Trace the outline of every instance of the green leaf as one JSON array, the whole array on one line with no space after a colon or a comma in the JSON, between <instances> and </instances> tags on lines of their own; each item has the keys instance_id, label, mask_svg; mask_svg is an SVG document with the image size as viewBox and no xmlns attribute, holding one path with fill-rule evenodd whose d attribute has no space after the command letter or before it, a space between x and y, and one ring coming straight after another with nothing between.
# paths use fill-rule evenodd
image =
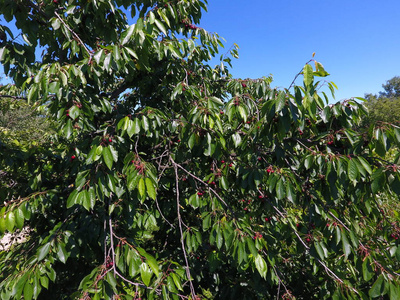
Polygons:
<instances>
[{"instance_id":1,"label":"green leaf","mask_svg":"<svg viewBox=\"0 0 400 300\"><path fill-rule=\"evenodd\" d=\"M372 175L372 182L371 187L372 193L376 194L378 191L384 187L385 179L385 174L383 173L383 169L377 169Z\"/></svg>"},{"instance_id":2,"label":"green leaf","mask_svg":"<svg viewBox=\"0 0 400 300\"><path fill-rule=\"evenodd\" d=\"M171 274L170 272L170 275L172 278L177 289L181 291L183 291L183 287L182 286L181 281L178 277L177 274L176 274L172 272Z\"/></svg>"},{"instance_id":3,"label":"green leaf","mask_svg":"<svg viewBox=\"0 0 400 300\"><path fill-rule=\"evenodd\" d=\"M155 22L155 16L153 12L154 11L150 11L148 15L148 19L151 25L152 24Z\"/></svg>"},{"instance_id":4,"label":"green leaf","mask_svg":"<svg viewBox=\"0 0 400 300\"><path fill-rule=\"evenodd\" d=\"M207 231L210 228L211 224L211 216L210 214L206 214L203 218L202 224L203 230L203 231Z\"/></svg>"},{"instance_id":5,"label":"green leaf","mask_svg":"<svg viewBox=\"0 0 400 300\"><path fill-rule=\"evenodd\" d=\"M294 187L291 183L287 183L286 186L286 196L290 202L295 203L296 203L296 194L294 188Z\"/></svg>"},{"instance_id":6,"label":"green leaf","mask_svg":"<svg viewBox=\"0 0 400 300\"><path fill-rule=\"evenodd\" d=\"M87 211L90 211L91 207L91 199L88 191L86 190L84 190L79 193L79 203L81 203Z\"/></svg>"},{"instance_id":7,"label":"green leaf","mask_svg":"<svg viewBox=\"0 0 400 300\"><path fill-rule=\"evenodd\" d=\"M115 276L116 276L113 272L109 271L111 272L108 272L106 276L106 280L110 285L114 291L116 290L117 282Z\"/></svg>"},{"instance_id":8,"label":"green leaf","mask_svg":"<svg viewBox=\"0 0 400 300\"><path fill-rule=\"evenodd\" d=\"M261 276L265 279L266 279L267 271L267 265L265 261L260 254L257 254L256 259L255 257L255 262L256 268Z\"/></svg>"},{"instance_id":9,"label":"green leaf","mask_svg":"<svg viewBox=\"0 0 400 300\"><path fill-rule=\"evenodd\" d=\"M150 281L153 273L152 274L152 270L149 267L147 263L143 262L140 267L140 272L141 278L143 282L146 286L148 286L150 285Z\"/></svg>"},{"instance_id":10,"label":"green leaf","mask_svg":"<svg viewBox=\"0 0 400 300\"><path fill-rule=\"evenodd\" d=\"M319 242L317 241L315 241L314 244L314 246L320 258L324 260L325 258L324 252Z\"/></svg>"},{"instance_id":11,"label":"green leaf","mask_svg":"<svg viewBox=\"0 0 400 300\"><path fill-rule=\"evenodd\" d=\"M367 160L363 157L359 156L360 157L357 157L359 161L366 171L370 174L372 174L372 170L370 165Z\"/></svg>"},{"instance_id":12,"label":"green leaf","mask_svg":"<svg viewBox=\"0 0 400 300\"><path fill-rule=\"evenodd\" d=\"M6 228L6 223L5 216L0 216L0 234L3 234L5 232Z\"/></svg>"},{"instance_id":13,"label":"green leaf","mask_svg":"<svg viewBox=\"0 0 400 300\"><path fill-rule=\"evenodd\" d=\"M38 257L38 261L40 261L44 259L48 254L50 249L50 242L47 243L39 248L37 253Z\"/></svg>"},{"instance_id":14,"label":"green leaf","mask_svg":"<svg viewBox=\"0 0 400 300\"><path fill-rule=\"evenodd\" d=\"M7 213L5 221L5 226L8 231L11 232L13 231L15 224L15 215L13 211L11 211Z\"/></svg>"},{"instance_id":15,"label":"green leaf","mask_svg":"<svg viewBox=\"0 0 400 300\"><path fill-rule=\"evenodd\" d=\"M241 144L242 140L242 139L239 133L235 133L232 135L232 139L234 143L235 148L236 148Z\"/></svg>"},{"instance_id":16,"label":"green leaf","mask_svg":"<svg viewBox=\"0 0 400 300\"><path fill-rule=\"evenodd\" d=\"M331 75L327 72L326 72L322 64L318 62L315 61L316 72L314 72L314 75L317 76L321 77L325 77Z\"/></svg>"},{"instance_id":17,"label":"green leaf","mask_svg":"<svg viewBox=\"0 0 400 300\"><path fill-rule=\"evenodd\" d=\"M313 69L311 65L307 64L306 64L303 69L304 81L305 86L308 87L312 85L314 77L313 73Z\"/></svg>"},{"instance_id":18,"label":"green leaf","mask_svg":"<svg viewBox=\"0 0 400 300\"><path fill-rule=\"evenodd\" d=\"M167 17L163 12L164 11L160 9L158 10L157 11L157 12L162 18L167 25L169 27L170 27L170 23L168 18Z\"/></svg>"},{"instance_id":19,"label":"green leaf","mask_svg":"<svg viewBox=\"0 0 400 300\"><path fill-rule=\"evenodd\" d=\"M153 184L152 180L150 178L146 178L145 180L147 195L154 200L156 199L156 191Z\"/></svg>"},{"instance_id":20,"label":"green leaf","mask_svg":"<svg viewBox=\"0 0 400 300\"><path fill-rule=\"evenodd\" d=\"M128 120L127 125L127 132L129 137L131 137L139 132L140 132L140 124L138 119L136 118L132 121L133 120Z\"/></svg>"},{"instance_id":21,"label":"green leaf","mask_svg":"<svg viewBox=\"0 0 400 300\"><path fill-rule=\"evenodd\" d=\"M129 25L128 29L121 34L122 42L121 40L121 45L124 45L128 43L131 38L135 28L135 24L134 24L130 26Z\"/></svg>"},{"instance_id":22,"label":"green leaf","mask_svg":"<svg viewBox=\"0 0 400 300\"><path fill-rule=\"evenodd\" d=\"M54 30L58 30L60 28L61 24L60 20L58 18L54 17L53 19L52 17L51 26L52 26Z\"/></svg>"},{"instance_id":23,"label":"green leaf","mask_svg":"<svg viewBox=\"0 0 400 300\"><path fill-rule=\"evenodd\" d=\"M178 292L175 286L175 284L172 276L168 276L167 279L167 287L169 291L175 294L179 293Z\"/></svg>"},{"instance_id":24,"label":"green leaf","mask_svg":"<svg viewBox=\"0 0 400 300\"><path fill-rule=\"evenodd\" d=\"M216 245L218 249L222 249L221 248L223 244L223 236L221 230L222 229L218 226L216 230Z\"/></svg>"},{"instance_id":25,"label":"green leaf","mask_svg":"<svg viewBox=\"0 0 400 300\"><path fill-rule=\"evenodd\" d=\"M276 195L279 200L283 199L285 196L285 184L282 178L279 178L279 179L276 184Z\"/></svg>"},{"instance_id":26,"label":"green leaf","mask_svg":"<svg viewBox=\"0 0 400 300\"><path fill-rule=\"evenodd\" d=\"M65 207L69 208L76 204L77 202L78 190L74 190L69 196L67 200L67 206Z\"/></svg>"},{"instance_id":27,"label":"green leaf","mask_svg":"<svg viewBox=\"0 0 400 300\"><path fill-rule=\"evenodd\" d=\"M69 115L71 119L75 120L80 114L80 109L75 105L73 106L69 109Z\"/></svg>"},{"instance_id":28,"label":"green leaf","mask_svg":"<svg viewBox=\"0 0 400 300\"><path fill-rule=\"evenodd\" d=\"M117 162L118 160L118 151L116 151L114 147L112 145L108 145L108 147L112 155L112 158L114 162Z\"/></svg>"},{"instance_id":29,"label":"green leaf","mask_svg":"<svg viewBox=\"0 0 400 300\"><path fill-rule=\"evenodd\" d=\"M27 281L29 273L27 272L26 271L23 275L18 278L16 283L13 287L12 292L12 296L15 296L16 299L19 299L23 292L23 288L25 284Z\"/></svg>"},{"instance_id":30,"label":"green leaf","mask_svg":"<svg viewBox=\"0 0 400 300\"><path fill-rule=\"evenodd\" d=\"M146 259L146 263L148 264L155 275L157 277L159 277L160 272L159 271L159 266L155 258L151 255L146 253L145 255L144 255Z\"/></svg>"},{"instance_id":31,"label":"green leaf","mask_svg":"<svg viewBox=\"0 0 400 300\"><path fill-rule=\"evenodd\" d=\"M351 247L348 240L346 233L344 229L341 230L341 235L343 250L344 253L345 255L346 260L348 256L351 252Z\"/></svg>"},{"instance_id":32,"label":"green leaf","mask_svg":"<svg viewBox=\"0 0 400 300\"><path fill-rule=\"evenodd\" d=\"M374 272L370 264L370 262L368 258L365 258L362 264L363 278L365 281L369 281L373 278L374 274Z\"/></svg>"},{"instance_id":33,"label":"green leaf","mask_svg":"<svg viewBox=\"0 0 400 300\"><path fill-rule=\"evenodd\" d=\"M65 264L68 256L67 252L63 244L62 243L58 243L57 248L57 256L60 261Z\"/></svg>"},{"instance_id":34,"label":"green leaf","mask_svg":"<svg viewBox=\"0 0 400 300\"><path fill-rule=\"evenodd\" d=\"M143 129L144 129L145 132L149 131L149 122L147 117L143 115L142 118L141 124Z\"/></svg>"},{"instance_id":35,"label":"green leaf","mask_svg":"<svg viewBox=\"0 0 400 300\"><path fill-rule=\"evenodd\" d=\"M352 160L354 159L350 159L348 162L348 175L350 180L353 181L357 181L357 178L358 180L360 174L356 163Z\"/></svg>"},{"instance_id":36,"label":"green leaf","mask_svg":"<svg viewBox=\"0 0 400 300\"><path fill-rule=\"evenodd\" d=\"M241 105L237 107L238 109L238 111L240 115L244 122L248 121L247 120L247 114L245 109L244 106Z\"/></svg>"},{"instance_id":37,"label":"green leaf","mask_svg":"<svg viewBox=\"0 0 400 300\"><path fill-rule=\"evenodd\" d=\"M94 187L90 187L88 191L88 193L90 201L90 208L93 209L95 205L96 199L96 195Z\"/></svg>"},{"instance_id":38,"label":"green leaf","mask_svg":"<svg viewBox=\"0 0 400 300\"><path fill-rule=\"evenodd\" d=\"M22 229L24 225L24 215L22 210L20 206L16 211L15 209L15 218L16 226L18 229Z\"/></svg>"},{"instance_id":39,"label":"green leaf","mask_svg":"<svg viewBox=\"0 0 400 300\"><path fill-rule=\"evenodd\" d=\"M24 286L23 295L24 293L24 300L31 300L33 296L33 288L31 284L27 281Z\"/></svg>"},{"instance_id":40,"label":"green leaf","mask_svg":"<svg viewBox=\"0 0 400 300\"><path fill-rule=\"evenodd\" d=\"M307 156L304 161L304 165L306 169L308 169L313 165L314 161L314 155L311 155L311 154Z\"/></svg>"},{"instance_id":41,"label":"green leaf","mask_svg":"<svg viewBox=\"0 0 400 300\"><path fill-rule=\"evenodd\" d=\"M389 287L390 285L390 290L389 294L390 296L390 300L396 300L400 299L400 288L399 286L395 281L391 281Z\"/></svg>"},{"instance_id":42,"label":"green leaf","mask_svg":"<svg viewBox=\"0 0 400 300\"><path fill-rule=\"evenodd\" d=\"M228 190L229 186L229 184L227 178L224 176L223 175L220 179L220 182L221 186L224 190Z\"/></svg>"},{"instance_id":43,"label":"green leaf","mask_svg":"<svg viewBox=\"0 0 400 300\"><path fill-rule=\"evenodd\" d=\"M140 177L138 184L138 190L141 197L143 197L145 194L145 183L143 177Z\"/></svg>"},{"instance_id":44,"label":"green leaf","mask_svg":"<svg viewBox=\"0 0 400 300\"><path fill-rule=\"evenodd\" d=\"M105 163L110 170L112 169L113 161L113 156L109 147L104 147L102 153L103 158Z\"/></svg>"},{"instance_id":45,"label":"green leaf","mask_svg":"<svg viewBox=\"0 0 400 300\"><path fill-rule=\"evenodd\" d=\"M192 133L189 138L188 143L189 148L192 149L195 143L196 137L195 133Z\"/></svg>"},{"instance_id":46,"label":"green leaf","mask_svg":"<svg viewBox=\"0 0 400 300\"><path fill-rule=\"evenodd\" d=\"M48 289L49 279L46 275L44 275L40 277L40 281L41 285L47 289Z\"/></svg>"},{"instance_id":47,"label":"green leaf","mask_svg":"<svg viewBox=\"0 0 400 300\"><path fill-rule=\"evenodd\" d=\"M165 27L164 24L157 19L155 19L155 23L158 28L161 32L163 32L164 35L167 36L167 32Z\"/></svg>"},{"instance_id":48,"label":"green leaf","mask_svg":"<svg viewBox=\"0 0 400 300\"><path fill-rule=\"evenodd\" d=\"M377 279L369 291L369 295L371 298L375 298L381 296L382 292L383 294L384 285L383 283L384 279L382 273Z\"/></svg>"},{"instance_id":49,"label":"green leaf","mask_svg":"<svg viewBox=\"0 0 400 300\"><path fill-rule=\"evenodd\" d=\"M337 246L341 240L341 231L338 225L337 227L336 225L335 230L335 234L336 240L335 238L336 244Z\"/></svg>"}]
</instances>

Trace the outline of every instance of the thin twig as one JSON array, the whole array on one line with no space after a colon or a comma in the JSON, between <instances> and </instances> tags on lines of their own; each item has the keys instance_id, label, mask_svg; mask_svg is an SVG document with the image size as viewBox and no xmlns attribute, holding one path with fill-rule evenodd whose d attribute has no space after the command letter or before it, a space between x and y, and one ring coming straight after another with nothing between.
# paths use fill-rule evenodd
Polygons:
<instances>
[{"instance_id":1,"label":"thin twig","mask_svg":"<svg viewBox=\"0 0 400 300\"><path fill-rule=\"evenodd\" d=\"M55 10L54 13L56 16L60 21L71 33L74 37L84 48L89 55L91 59L92 55L92 54L81 39L80 38L65 22Z\"/></svg>"},{"instance_id":2,"label":"thin twig","mask_svg":"<svg viewBox=\"0 0 400 300\"><path fill-rule=\"evenodd\" d=\"M116 271L115 256L115 252L113 238L114 234L113 233L113 228L111 215L109 211L107 213L108 223L110 235L110 248L112 260L112 267L114 274L114 278L116 275ZM111 194L108 200L108 211L111 205Z\"/></svg>"},{"instance_id":3,"label":"thin twig","mask_svg":"<svg viewBox=\"0 0 400 300\"><path fill-rule=\"evenodd\" d=\"M10 98L14 100L28 100L26 99L28 98L19 96L7 95L0 95L0 98Z\"/></svg>"},{"instance_id":4,"label":"thin twig","mask_svg":"<svg viewBox=\"0 0 400 300\"><path fill-rule=\"evenodd\" d=\"M235 213L231 207L220 197L218 193L205 182L201 179L190 172L188 171L179 164L172 160L173 164L181 169L186 173L198 181L207 186L208 189L213 192L213 193L227 208L231 211L232 215L235 215Z\"/></svg>"},{"instance_id":5,"label":"thin twig","mask_svg":"<svg viewBox=\"0 0 400 300\"><path fill-rule=\"evenodd\" d=\"M315 257L319 264L321 264L324 268L327 274L334 279L342 284L344 284L343 280L338 277L329 267L327 267L325 263L319 259L320 258ZM310 248L311 247L307 246L301 238L297 231L293 228L292 229L293 231L299 240L308 251ZM271 202L271 204L281 217L284 217L283 213L278 210L280 209L276 208ZM358 291L352 287L349 288L352 290L357 294L358 294Z\"/></svg>"},{"instance_id":6,"label":"thin twig","mask_svg":"<svg viewBox=\"0 0 400 300\"><path fill-rule=\"evenodd\" d=\"M303 67L300 72L295 76L291 84L288 89L288 93L289 91L292 87L293 87L295 82L299 76L303 73ZM314 61L314 59L310 59L312 60L310 60L305 64L311 63L309 62Z\"/></svg>"},{"instance_id":7,"label":"thin twig","mask_svg":"<svg viewBox=\"0 0 400 300\"><path fill-rule=\"evenodd\" d=\"M183 252L186 265L186 274L188 279L192 297L194 299L196 299L196 294L191 278L190 269L184 242L183 235L182 225L182 221L180 213L180 204L179 183L179 178L178 174L177 165L172 158L170 158L174 166L175 175L176 183L176 192L177 210L177 214L180 233L181 239L182 250Z\"/></svg>"}]
</instances>

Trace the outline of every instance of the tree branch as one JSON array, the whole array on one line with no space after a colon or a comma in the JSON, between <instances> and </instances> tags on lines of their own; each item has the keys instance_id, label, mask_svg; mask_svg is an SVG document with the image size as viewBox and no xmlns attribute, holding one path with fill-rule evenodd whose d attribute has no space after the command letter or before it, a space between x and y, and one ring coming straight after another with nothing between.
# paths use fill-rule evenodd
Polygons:
<instances>
[{"instance_id":1,"label":"tree branch","mask_svg":"<svg viewBox=\"0 0 400 300\"><path fill-rule=\"evenodd\" d=\"M191 277L189 264L186 251L183 237L182 222L181 216L180 213L180 204L179 183L179 178L177 169L177 165L171 157L170 159L174 166L176 185L176 191L177 211L178 221L181 239L182 250L183 252L186 265L186 273L189 283L192 299L197 299L196 293L193 285Z\"/></svg>"}]
</instances>

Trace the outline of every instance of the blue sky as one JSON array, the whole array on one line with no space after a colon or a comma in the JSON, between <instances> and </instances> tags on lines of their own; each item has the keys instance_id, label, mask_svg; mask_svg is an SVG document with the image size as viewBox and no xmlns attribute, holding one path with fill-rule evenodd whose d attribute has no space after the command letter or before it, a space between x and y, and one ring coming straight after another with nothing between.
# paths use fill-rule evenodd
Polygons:
<instances>
[{"instance_id":1,"label":"blue sky","mask_svg":"<svg viewBox=\"0 0 400 300\"><path fill-rule=\"evenodd\" d=\"M334 82L338 87L334 102L352 97L363 97L365 93L376 93L382 90L382 84L396 75L400 76L400 0L373 1L369 0L337 0L333 1L319 0L284 0L276 1L254 0L250 1L236 0L209 0L208 12L204 13L200 26L210 31L214 31L226 39L226 51L234 43L239 44L239 59L233 61L232 73L235 77L248 78L255 78L272 74L274 79L273 86L288 87L296 75L315 52L315 59L323 64L326 70L331 74L327 79Z\"/></svg>"},{"instance_id":2,"label":"blue sky","mask_svg":"<svg viewBox=\"0 0 400 300\"><path fill-rule=\"evenodd\" d=\"M283 0L277 1L255 0L248 1L238 0L209 0L208 11L204 13L200 26L225 38L225 49L221 49L221 53L225 53L234 43L238 43L240 59L233 61L232 75L239 78L256 78L272 74L274 79L272 86L288 87L296 75L315 52L315 59L323 64L325 69L332 75L326 78L332 81L339 87L334 102L353 97L362 97L366 93L377 93L382 90L382 84L396 75L400 76L400 0L338 0L334 1L320 0Z\"/></svg>"}]
</instances>

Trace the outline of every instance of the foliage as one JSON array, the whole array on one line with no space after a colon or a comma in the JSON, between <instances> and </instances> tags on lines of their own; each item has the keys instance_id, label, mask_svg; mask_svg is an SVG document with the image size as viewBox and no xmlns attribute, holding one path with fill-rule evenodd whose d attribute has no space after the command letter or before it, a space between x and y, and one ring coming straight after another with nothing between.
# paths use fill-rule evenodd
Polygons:
<instances>
[{"instance_id":1,"label":"foliage","mask_svg":"<svg viewBox=\"0 0 400 300\"><path fill-rule=\"evenodd\" d=\"M394 123L399 125L400 107L400 77L396 76L389 80L383 85L384 91L379 93L379 95L367 94L365 96L366 101L367 99L366 105L369 110L369 115L366 119L365 123L370 125L377 122Z\"/></svg>"},{"instance_id":2,"label":"foliage","mask_svg":"<svg viewBox=\"0 0 400 300\"><path fill-rule=\"evenodd\" d=\"M33 229L29 242L17 245L10 251L0 253L0 299L70 298L75 299L268 299L275 297L290 299L366 299L383 296L399 299L399 216L384 204L385 194L399 196L400 181L399 166L382 158L392 146L400 144L400 128L381 123L365 133L353 131L365 112L362 104L352 100L331 105L317 78L328 76L321 63L312 60L302 68L303 85L281 90L270 88L271 78L235 80L229 73L230 57L221 56L221 63L213 68L206 63L222 45L221 38L197 26L206 1L55 0L51 1L22 1L0 0L0 12L8 22L14 17L25 41L23 45L17 43L6 26L2 27L7 36L0 51L0 57L8 75L13 77L31 103L38 102L59 126L55 141L39 149L34 159L28 161L16 155L0 158L2 163L26 172L28 184L5 198L0 211L0 232L10 232L28 225ZM45 47L42 62L36 63L33 54L37 44ZM130 26L125 11L131 11L135 24ZM230 55L237 58L237 49L233 48ZM329 82L328 86L333 92L335 85Z\"/></svg>"},{"instance_id":3,"label":"foliage","mask_svg":"<svg viewBox=\"0 0 400 300\"><path fill-rule=\"evenodd\" d=\"M1 199L5 199L13 194L18 194L17 190L21 189L26 190L28 174L30 173L29 168L26 162L16 163L12 157L18 157L22 160L30 161L35 160L37 156L50 141L51 136L54 132L52 123L46 117L44 112L41 112L31 105L27 103L20 90L14 85L0 85L0 154L3 163L0 169L0 191ZM2 98L1 95L6 95Z\"/></svg>"}]
</instances>

